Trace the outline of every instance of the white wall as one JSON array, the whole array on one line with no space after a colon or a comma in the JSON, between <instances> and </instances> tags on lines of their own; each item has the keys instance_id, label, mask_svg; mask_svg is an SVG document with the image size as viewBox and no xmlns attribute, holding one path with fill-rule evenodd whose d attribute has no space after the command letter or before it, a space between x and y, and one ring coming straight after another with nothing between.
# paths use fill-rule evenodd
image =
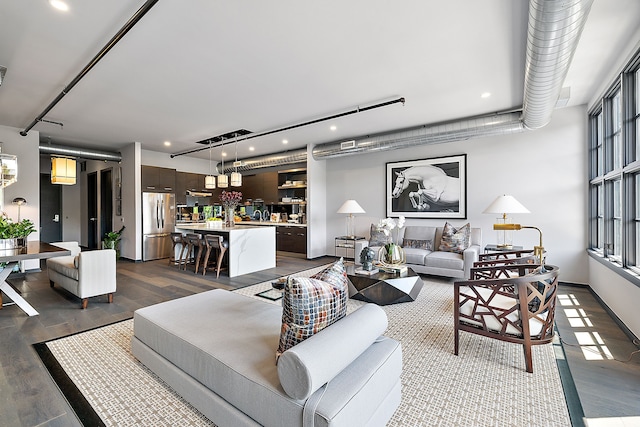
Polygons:
<instances>
[{"instance_id":1,"label":"white wall","mask_svg":"<svg viewBox=\"0 0 640 427\"><path fill-rule=\"evenodd\" d=\"M467 220L450 220L453 225L462 225L467 222L483 229L483 244L496 243L496 235L492 228L495 216L481 213L499 194L511 194L530 210L530 214L513 215L515 222L538 227L542 230L549 263L560 267L560 280L575 283L588 283L587 262L585 250L587 244L586 211L587 200L586 177L586 109L582 106L555 111L552 122L543 129L512 135L499 136L362 155L357 155L327 160L327 223L326 254L334 255L334 237L345 233L345 217L336 213L342 202L353 197L367 212L356 217L356 230L358 235L368 236L369 225L385 217L385 163L390 162L467 154ZM514 244L530 248L537 244L539 236L535 230L514 231ZM444 225L445 219L408 219L406 224Z\"/></svg>"},{"instance_id":2,"label":"white wall","mask_svg":"<svg viewBox=\"0 0 640 427\"><path fill-rule=\"evenodd\" d=\"M40 224L39 220L40 210L39 198L40 194L39 179L39 132L31 130L25 137L19 135L20 129L0 125L0 141L2 145L2 153L16 155L18 160L18 178L16 183L10 185L4 189L3 200L4 211L15 221L17 217L17 206L10 202L16 197L22 197L27 200L27 204L21 207L21 219L30 219L34 224L37 231L28 236L28 240L39 240L39 234ZM39 269L39 260L27 260L23 265L26 270Z\"/></svg>"},{"instance_id":3,"label":"white wall","mask_svg":"<svg viewBox=\"0 0 640 427\"><path fill-rule=\"evenodd\" d=\"M308 185L307 192L307 224L313 224L307 227L307 258L315 258L326 254L325 242L327 237L327 212L324 208L327 204L327 181L326 172L327 162L314 160L311 153L312 149L308 146L307 151L308 158L307 163L307 181Z\"/></svg>"},{"instance_id":4,"label":"white wall","mask_svg":"<svg viewBox=\"0 0 640 427\"><path fill-rule=\"evenodd\" d=\"M162 167L174 169L178 171L205 174L209 174L210 167L208 160L185 156L180 156L171 158L169 154L146 150L141 150L141 164L146 165ZM212 160L211 165L213 174L218 175L215 171L216 161Z\"/></svg>"},{"instance_id":5,"label":"white wall","mask_svg":"<svg viewBox=\"0 0 640 427\"><path fill-rule=\"evenodd\" d=\"M142 226L141 199L141 150L139 142L135 142L121 150L122 160L121 164L122 170L122 217L115 217L118 222L126 227L123 233L121 243L121 256L128 259L135 260L142 260L142 238L141 234Z\"/></svg>"}]
</instances>

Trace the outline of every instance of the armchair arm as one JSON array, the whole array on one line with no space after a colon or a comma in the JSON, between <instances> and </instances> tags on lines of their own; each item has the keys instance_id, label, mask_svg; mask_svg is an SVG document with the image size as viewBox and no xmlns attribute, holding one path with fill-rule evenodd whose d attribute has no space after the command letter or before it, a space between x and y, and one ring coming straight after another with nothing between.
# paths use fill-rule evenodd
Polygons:
<instances>
[{"instance_id":1,"label":"armchair arm","mask_svg":"<svg viewBox=\"0 0 640 427\"><path fill-rule=\"evenodd\" d=\"M82 252L78 255L78 297L83 298L116 292L116 265L115 250L111 249Z\"/></svg>"},{"instance_id":2,"label":"armchair arm","mask_svg":"<svg viewBox=\"0 0 640 427\"><path fill-rule=\"evenodd\" d=\"M480 251L481 249L479 245L472 245L463 251L463 266L464 270L465 278L470 278L471 268L475 265L473 264L479 260Z\"/></svg>"}]
</instances>

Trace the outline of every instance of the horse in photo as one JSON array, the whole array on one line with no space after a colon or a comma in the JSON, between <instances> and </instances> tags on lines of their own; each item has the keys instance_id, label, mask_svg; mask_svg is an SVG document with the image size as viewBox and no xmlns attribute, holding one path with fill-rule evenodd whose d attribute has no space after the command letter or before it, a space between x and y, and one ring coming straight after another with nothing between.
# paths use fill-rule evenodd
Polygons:
<instances>
[{"instance_id":1,"label":"horse in photo","mask_svg":"<svg viewBox=\"0 0 640 427\"><path fill-rule=\"evenodd\" d=\"M432 203L444 206L454 206L459 204L460 198L460 179L455 177L448 176L442 169L438 167L425 165L410 167L400 172L395 172L397 176L392 194L392 198L398 198L408 188L411 183L417 183L417 191L410 191L409 197L414 209L423 210L430 209Z\"/></svg>"}]
</instances>

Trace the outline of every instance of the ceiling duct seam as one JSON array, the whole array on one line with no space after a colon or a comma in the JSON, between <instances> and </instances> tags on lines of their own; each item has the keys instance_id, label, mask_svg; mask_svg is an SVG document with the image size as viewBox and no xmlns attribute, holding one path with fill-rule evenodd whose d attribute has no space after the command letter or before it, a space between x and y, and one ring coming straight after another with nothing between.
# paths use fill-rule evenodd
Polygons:
<instances>
[{"instance_id":1,"label":"ceiling duct seam","mask_svg":"<svg viewBox=\"0 0 640 427\"><path fill-rule=\"evenodd\" d=\"M425 125L418 127L401 130L396 132L379 134L360 139L356 138L353 148L343 149L340 142L327 143L315 146L313 150L313 158L322 159L345 156L360 153L376 152L422 145L450 142L485 136L510 134L524 131L520 112L512 112L476 117L446 123L431 125Z\"/></svg>"},{"instance_id":2,"label":"ceiling duct seam","mask_svg":"<svg viewBox=\"0 0 640 427\"><path fill-rule=\"evenodd\" d=\"M253 158L241 159L241 165L237 166L238 171L246 171L264 168L287 165L297 163L306 162L307 158L307 149L301 149L299 150L295 150L267 155ZM222 172L218 169L219 173L228 173L236 169L233 165L225 168Z\"/></svg>"},{"instance_id":3,"label":"ceiling duct seam","mask_svg":"<svg viewBox=\"0 0 640 427\"><path fill-rule=\"evenodd\" d=\"M40 153L85 159L92 160L109 161L120 162L122 158L121 154L97 150L93 150L84 148L55 145L46 143L39 145L39 149Z\"/></svg>"}]
</instances>

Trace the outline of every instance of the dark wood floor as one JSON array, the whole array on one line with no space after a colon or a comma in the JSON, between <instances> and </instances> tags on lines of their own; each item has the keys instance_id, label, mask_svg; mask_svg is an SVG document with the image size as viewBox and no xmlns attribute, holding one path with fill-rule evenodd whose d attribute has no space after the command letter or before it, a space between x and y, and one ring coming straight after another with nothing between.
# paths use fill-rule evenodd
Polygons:
<instances>
[{"instance_id":1,"label":"dark wood floor","mask_svg":"<svg viewBox=\"0 0 640 427\"><path fill-rule=\"evenodd\" d=\"M234 289L272 279L332 261L331 257L309 260L285 257L278 257L276 268L231 279L221 276L217 281L212 273L204 277L169 267L165 261L138 263L118 261L118 289L112 304L108 304L105 297L91 298L87 310L80 310L80 300L59 288L50 289L46 272L32 273L9 280L39 312L40 316L28 317L17 306L8 306L0 311L0 426L80 426L79 422L49 376L33 348L33 344L102 326L132 317L133 311L138 308L216 288ZM640 415L640 361L638 355L629 363L610 361L585 361L580 347L564 346L585 415L591 417ZM635 347L615 324L589 292L585 289L571 287L562 289L563 294L571 294L578 300L616 359L626 360ZM557 323L563 340L569 345L577 342L565 313L561 309L557 316Z\"/></svg>"},{"instance_id":2,"label":"dark wood floor","mask_svg":"<svg viewBox=\"0 0 640 427\"><path fill-rule=\"evenodd\" d=\"M561 286L558 296L558 303L556 315L556 323L570 370L580 401L586 419L609 418L636 417L633 424L628 420L626 425L636 425L640 425L640 368L640 353L632 354L638 348L611 317L587 287L575 286Z\"/></svg>"}]
</instances>

